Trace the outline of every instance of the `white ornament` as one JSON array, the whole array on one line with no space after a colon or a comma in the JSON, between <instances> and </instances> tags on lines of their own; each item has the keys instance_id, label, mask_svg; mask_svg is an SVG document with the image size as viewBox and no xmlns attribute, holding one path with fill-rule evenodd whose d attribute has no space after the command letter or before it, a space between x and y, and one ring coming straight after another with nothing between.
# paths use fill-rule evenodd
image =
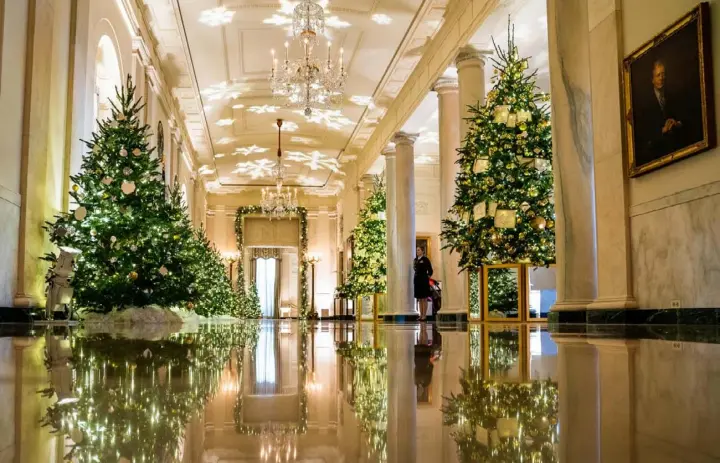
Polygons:
<instances>
[{"instance_id":1,"label":"white ornament","mask_svg":"<svg viewBox=\"0 0 720 463\"><path fill-rule=\"evenodd\" d=\"M135 245L131 245L130 249L132 250L130 251L136 252L137 250L137 246Z\"/></svg>"},{"instance_id":2,"label":"white ornament","mask_svg":"<svg viewBox=\"0 0 720 463\"><path fill-rule=\"evenodd\" d=\"M87 210L85 207L81 206L76 209L74 213L74 217L78 220L83 220L87 215Z\"/></svg>"},{"instance_id":3,"label":"white ornament","mask_svg":"<svg viewBox=\"0 0 720 463\"><path fill-rule=\"evenodd\" d=\"M517 113L517 122L520 123L529 121L532 119L532 115L530 111L526 110L519 110Z\"/></svg>"},{"instance_id":4,"label":"white ornament","mask_svg":"<svg viewBox=\"0 0 720 463\"><path fill-rule=\"evenodd\" d=\"M516 226L516 218L517 210L497 210L496 212L494 224L495 228L507 228L514 229Z\"/></svg>"},{"instance_id":5,"label":"white ornament","mask_svg":"<svg viewBox=\"0 0 720 463\"><path fill-rule=\"evenodd\" d=\"M545 159L535 159L535 167L538 171L543 172L544 172L550 169L550 161Z\"/></svg>"},{"instance_id":6,"label":"white ornament","mask_svg":"<svg viewBox=\"0 0 720 463\"><path fill-rule=\"evenodd\" d=\"M489 205L488 211L488 215L492 217L495 217L498 205L497 202L491 202Z\"/></svg>"},{"instance_id":7,"label":"white ornament","mask_svg":"<svg viewBox=\"0 0 720 463\"><path fill-rule=\"evenodd\" d=\"M84 436L81 428L76 427L70 432L70 436L74 443L79 444L84 440Z\"/></svg>"},{"instance_id":8,"label":"white ornament","mask_svg":"<svg viewBox=\"0 0 720 463\"><path fill-rule=\"evenodd\" d=\"M115 236L111 236L110 239L111 242L114 243L118 240L117 239Z\"/></svg>"},{"instance_id":9,"label":"white ornament","mask_svg":"<svg viewBox=\"0 0 720 463\"><path fill-rule=\"evenodd\" d=\"M111 263L113 263L117 262L117 258L116 257L112 257L110 260Z\"/></svg>"},{"instance_id":10,"label":"white ornament","mask_svg":"<svg viewBox=\"0 0 720 463\"><path fill-rule=\"evenodd\" d=\"M481 158L476 160L473 166L473 172L477 174L480 173L484 172L488 169L490 164L488 159L486 158Z\"/></svg>"},{"instance_id":11,"label":"white ornament","mask_svg":"<svg viewBox=\"0 0 720 463\"><path fill-rule=\"evenodd\" d=\"M114 120L110 122L110 127L113 128L117 128L118 126L118 121L116 120Z\"/></svg>"},{"instance_id":12,"label":"white ornament","mask_svg":"<svg viewBox=\"0 0 720 463\"><path fill-rule=\"evenodd\" d=\"M523 212L527 212L530 208L530 204L527 202L523 202L520 207Z\"/></svg>"},{"instance_id":13,"label":"white ornament","mask_svg":"<svg viewBox=\"0 0 720 463\"><path fill-rule=\"evenodd\" d=\"M136 184L132 181L123 181L121 188L122 192L129 195L130 194L134 193L136 189Z\"/></svg>"},{"instance_id":14,"label":"white ornament","mask_svg":"<svg viewBox=\"0 0 720 463\"><path fill-rule=\"evenodd\" d=\"M162 276L166 276L169 273L167 268L165 266L161 266L163 267L160 267L159 272Z\"/></svg>"},{"instance_id":15,"label":"white ornament","mask_svg":"<svg viewBox=\"0 0 720 463\"><path fill-rule=\"evenodd\" d=\"M124 147L120 150L119 155L122 157L126 157L128 156L128 152L127 151Z\"/></svg>"},{"instance_id":16,"label":"white ornament","mask_svg":"<svg viewBox=\"0 0 720 463\"><path fill-rule=\"evenodd\" d=\"M133 153L133 155L137 157L141 155L142 153L140 149L139 148L135 148L132 153Z\"/></svg>"},{"instance_id":17,"label":"white ornament","mask_svg":"<svg viewBox=\"0 0 720 463\"><path fill-rule=\"evenodd\" d=\"M128 176L132 174L133 170L131 168L127 167L126 166L123 170L123 174L126 176Z\"/></svg>"},{"instance_id":18,"label":"white ornament","mask_svg":"<svg viewBox=\"0 0 720 463\"><path fill-rule=\"evenodd\" d=\"M500 105L495 107L494 114L494 123L507 123L509 117L509 113L510 105Z\"/></svg>"},{"instance_id":19,"label":"white ornament","mask_svg":"<svg viewBox=\"0 0 720 463\"><path fill-rule=\"evenodd\" d=\"M113 182L113 178L111 177L106 177L102 179L102 183L107 186L109 185Z\"/></svg>"},{"instance_id":20,"label":"white ornament","mask_svg":"<svg viewBox=\"0 0 720 463\"><path fill-rule=\"evenodd\" d=\"M480 203L478 203L474 206L473 213L475 220L486 217L486 211L487 207L485 202L484 201Z\"/></svg>"},{"instance_id":21,"label":"white ornament","mask_svg":"<svg viewBox=\"0 0 720 463\"><path fill-rule=\"evenodd\" d=\"M100 148L99 145L95 144L92 150L92 152L96 154L100 152Z\"/></svg>"},{"instance_id":22,"label":"white ornament","mask_svg":"<svg viewBox=\"0 0 720 463\"><path fill-rule=\"evenodd\" d=\"M378 213L378 219L383 221L387 219L386 211L382 211Z\"/></svg>"},{"instance_id":23,"label":"white ornament","mask_svg":"<svg viewBox=\"0 0 720 463\"><path fill-rule=\"evenodd\" d=\"M152 358L152 353L148 347L143 353L143 357L147 359Z\"/></svg>"}]
</instances>

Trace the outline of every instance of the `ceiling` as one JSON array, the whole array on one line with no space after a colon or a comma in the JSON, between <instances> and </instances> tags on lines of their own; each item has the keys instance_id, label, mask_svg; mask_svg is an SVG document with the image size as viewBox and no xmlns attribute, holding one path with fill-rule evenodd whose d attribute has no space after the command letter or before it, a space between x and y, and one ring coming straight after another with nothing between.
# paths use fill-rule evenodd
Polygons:
<instances>
[{"instance_id":1,"label":"ceiling","mask_svg":"<svg viewBox=\"0 0 720 463\"><path fill-rule=\"evenodd\" d=\"M209 185L216 192L234 192L253 187L273 184L270 169L277 156L277 118L284 119L282 139L283 159L287 170L286 185L302 187L306 194L335 195L343 188L346 163L354 161L385 111L384 107L399 92L420 58L422 48L440 27L447 0L332 0L324 3L326 14L326 34L332 41L335 60L340 47L344 48L344 61L348 76L342 109L316 112L308 119L295 108L286 108L271 96L268 78L271 67L271 49L284 54L284 42L289 40L291 57L300 58L300 48L287 29L295 2L258 0L144 0L166 73L186 117L186 125ZM324 58L327 48L325 39L316 48Z\"/></svg>"}]
</instances>

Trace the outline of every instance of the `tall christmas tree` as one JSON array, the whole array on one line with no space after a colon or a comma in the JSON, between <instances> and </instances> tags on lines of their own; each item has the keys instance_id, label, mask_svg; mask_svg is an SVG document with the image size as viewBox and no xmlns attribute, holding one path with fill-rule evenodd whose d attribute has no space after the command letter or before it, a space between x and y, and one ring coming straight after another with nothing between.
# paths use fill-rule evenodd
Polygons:
<instances>
[{"instance_id":1,"label":"tall christmas tree","mask_svg":"<svg viewBox=\"0 0 720 463\"><path fill-rule=\"evenodd\" d=\"M241 309L238 295L233 289L220 254L212 245L207 238L204 228L194 230L187 213L187 206L182 197L177 181L170 192L170 205L175 215L173 218L185 228L191 230L190 238L180 252L184 253L182 260L189 263L187 271L193 276L194 280L189 288L191 296L187 306L198 314L206 317L228 314L243 318L247 318Z\"/></svg>"},{"instance_id":2,"label":"tall christmas tree","mask_svg":"<svg viewBox=\"0 0 720 463\"><path fill-rule=\"evenodd\" d=\"M129 77L126 86L118 92L110 119L99 121L99 129L86 144L89 151L83 160L81 173L72 177L71 196L77 206L74 211L57 216L54 223L47 222L46 227L54 244L80 250L73 282L78 307L91 311L104 312L133 306L140 307L155 303L165 307L188 304L197 297L193 274L189 270L193 253L187 251L187 243L193 239L193 230L184 222L185 214L167 200L161 171L162 160L154 155L147 142L149 127L138 122L142 104L133 97L135 89Z\"/></svg>"},{"instance_id":3,"label":"tall christmas tree","mask_svg":"<svg viewBox=\"0 0 720 463\"><path fill-rule=\"evenodd\" d=\"M354 298L360 296L386 292L387 257L386 240L386 195L384 181L379 177L375 177L372 194L365 200L364 207L360 212L359 221L353 232L355 241L352 257L352 267L346 284L337 289L339 293L348 298Z\"/></svg>"},{"instance_id":4,"label":"tall christmas tree","mask_svg":"<svg viewBox=\"0 0 720 463\"><path fill-rule=\"evenodd\" d=\"M442 238L453 252L460 253L460 266L465 269L477 268L484 264L511 263L527 263L541 266L553 263L555 259L551 128L546 94L540 93L536 85L536 72L527 73L528 58L520 58L514 42L514 32L509 27L507 51L495 45L496 55L492 89L487 96L487 104L470 107L469 131L460 150L460 167L456 182L455 202L449 218L443 221Z\"/></svg>"}]
</instances>

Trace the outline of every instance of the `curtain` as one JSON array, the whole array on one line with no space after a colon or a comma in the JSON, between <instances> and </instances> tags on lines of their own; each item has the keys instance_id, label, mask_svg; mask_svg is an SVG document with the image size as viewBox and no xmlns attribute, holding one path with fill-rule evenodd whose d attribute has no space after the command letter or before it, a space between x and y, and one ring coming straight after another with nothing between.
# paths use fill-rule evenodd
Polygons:
<instances>
[{"instance_id":1,"label":"curtain","mask_svg":"<svg viewBox=\"0 0 720 463\"><path fill-rule=\"evenodd\" d=\"M276 259L273 258L269 259L256 259L256 282L258 291L261 310L263 318L275 318L276 292L276 279L277 271Z\"/></svg>"},{"instance_id":2,"label":"curtain","mask_svg":"<svg viewBox=\"0 0 720 463\"><path fill-rule=\"evenodd\" d=\"M277 389L277 377L276 370L279 359L276 358L275 329L274 325L263 325L260 331L254 359L255 365L253 391L253 395L271 395L276 393Z\"/></svg>"}]
</instances>

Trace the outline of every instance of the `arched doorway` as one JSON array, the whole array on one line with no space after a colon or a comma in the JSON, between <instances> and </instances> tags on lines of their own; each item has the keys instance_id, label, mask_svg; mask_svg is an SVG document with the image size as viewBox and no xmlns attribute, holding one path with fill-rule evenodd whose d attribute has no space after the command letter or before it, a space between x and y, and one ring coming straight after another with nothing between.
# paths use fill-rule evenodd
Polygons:
<instances>
[{"instance_id":1,"label":"arched doorway","mask_svg":"<svg viewBox=\"0 0 720 463\"><path fill-rule=\"evenodd\" d=\"M97 129L97 121L105 119L111 116L112 107L109 101L115 99L116 93L116 88L120 88L122 84L120 62L112 39L107 35L103 35L99 41L95 61L95 84L93 106L95 125Z\"/></svg>"}]
</instances>

